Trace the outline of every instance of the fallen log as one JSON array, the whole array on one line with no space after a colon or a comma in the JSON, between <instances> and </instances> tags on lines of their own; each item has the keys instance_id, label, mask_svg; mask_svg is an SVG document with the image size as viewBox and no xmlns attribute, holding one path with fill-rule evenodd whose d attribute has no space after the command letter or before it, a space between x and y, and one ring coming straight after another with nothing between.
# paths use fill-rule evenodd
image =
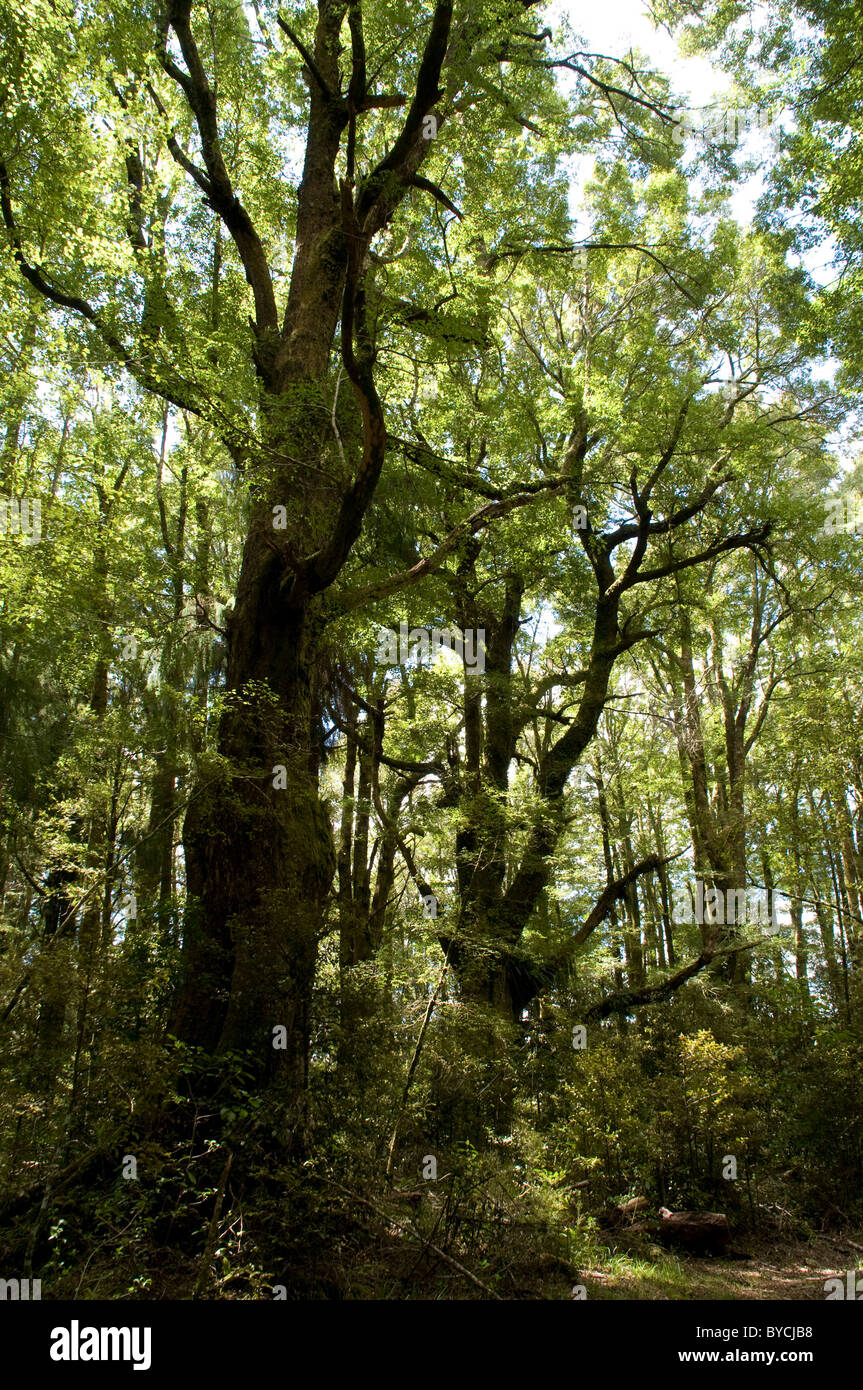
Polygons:
<instances>
[{"instance_id":1,"label":"fallen log","mask_svg":"<svg viewBox=\"0 0 863 1390\"><path fill-rule=\"evenodd\" d=\"M602 1228L611 1230L620 1228L633 1222L637 1216L649 1207L649 1201L644 1196L638 1196L625 1202L616 1204L608 1202L604 1210L599 1217L599 1223Z\"/></svg>"},{"instance_id":2,"label":"fallen log","mask_svg":"<svg viewBox=\"0 0 863 1390\"><path fill-rule=\"evenodd\" d=\"M653 1235L664 1245L679 1247L691 1253L724 1254L730 1242L731 1234L727 1216L721 1213L688 1211L674 1212L664 1207L659 1211L660 1221L654 1225Z\"/></svg>"}]
</instances>

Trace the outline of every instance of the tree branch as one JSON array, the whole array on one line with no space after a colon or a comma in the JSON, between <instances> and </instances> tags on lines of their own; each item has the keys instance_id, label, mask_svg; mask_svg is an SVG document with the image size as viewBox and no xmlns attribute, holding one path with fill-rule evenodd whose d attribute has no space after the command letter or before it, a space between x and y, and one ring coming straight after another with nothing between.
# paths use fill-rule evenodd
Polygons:
<instances>
[{"instance_id":1,"label":"tree branch","mask_svg":"<svg viewBox=\"0 0 863 1390\"><path fill-rule=\"evenodd\" d=\"M690 979L707 967L713 960L723 956L751 949L762 942L754 941L735 945L719 950L703 950L696 959L663 982L639 990L625 991L611 995L588 1009L584 1017L586 1022L597 1021L608 1017L613 1013L628 1013L636 1008L666 999Z\"/></svg>"},{"instance_id":2,"label":"tree branch","mask_svg":"<svg viewBox=\"0 0 863 1390\"><path fill-rule=\"evenodd\" d=\"M541 490L553 495L563 490L568 480L564 478L556 478L542 484L531 485L531 490L502 500L486 503L451 530L432 555L420 561L410 569L360 589L346 591L338 595L337 602L341 611L349 611L375 598L383 598L439 569L444 559L455 550L461 541L485 528L493 519L534 501Z\"/></svg>"},{"instance_id":3,"label":"tree branch","mask_svg":"<svg viewBox=\"0 0 863 1390\"><path fill-rule=\"evenodd\" d=\"M421 176L415 174L407 180L408 186L428 192L443 206L460 220L463 220L463 215L456 206L436 184Z\"/></svg>"},{"instance_id":4,"label":"tree branch","mask_svg":"<svg viewBox=\"0 0 863 1390\"><path fill-rule=\"evenodd\" d=\"M765 543L772 531L772 523L768 521L760 527L744 533L737 534L716 542L696 554L638 574L630 581L630 585L649 582L694 566L724 553L743 548L755 548Z\"/></svg>"},{"instance_id":5,"label":"tree branch","mask_svg":"<svg viewBox=\"0 0 863 1390\"><path fill-rule=\"evenodd\" d=\"M58 306L76 312L90 324L109 348L115 360L126 368L137 381L148 390L192 414L202 415L202 407L185 390L181 384L168 384L160 381L133 355L90 303L80 296L69 294L61 290L48 279L42 268L29 262L24 253L11 202L9 174L5 163L0 162L0 210L11 241L13 256L23 277L45 298Z\"/></svg>"},{"instance_id":6,"label":"tree branch","mask_svg":"<svg viewBox=\"0 0 863 1390\"><path fill-rule=\"evenodd\" d=\"M162 42L158 58L164 70L181 88L194 115L201 140L203 158L210 187L206 194L208 201L224 222L234 241L254 297L257 333L277 329L277 310L271 275L261 241L247 211L235 194L222 154L218 129L216 97L208 81L191 28L192 0L169 0L161 32ZM187 69L185 74L168 54L167 45L169 27L176 33Z\"/></svg>"},{"instance_id":7,"label":"tree branch","mask_svg":"<svg viewBox=\"0 0 863 1390\"><path fill-rule=\"evenodd\" d=\"M384 225L391 210L399 201L407 181L414 175L431 139L423 135L423 122L442 94L439 84L443 65L447 53L453 10L452 0L438 0L420 66L413 98L401 130L389 151L363 182L357 201L357 222L366 241ZM396 189L389 187L395 176Z\"/></svg>"},{"instance_id":8,"label":"tree branch","mask_svg":"<svg viewBox=\"0 0 863 1390\"><path fill-rule=\"evenodd\" d=\"M277 23L300 54L310 74L318 85L322 93L328 101L332 100L334 95L321 74L312 54L281 15L276 15Z\"/></svg>"}]
</instances>

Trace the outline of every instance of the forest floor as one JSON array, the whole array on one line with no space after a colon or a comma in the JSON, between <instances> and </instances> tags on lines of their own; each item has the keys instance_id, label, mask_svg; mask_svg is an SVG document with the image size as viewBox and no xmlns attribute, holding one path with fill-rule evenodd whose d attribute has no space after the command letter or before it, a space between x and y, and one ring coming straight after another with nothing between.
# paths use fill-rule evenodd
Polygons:
<instances>
[{"instance_id":1,"label":"forest floor","mask_svg":"<svg viewBox=\"0 0 863 1390\"><path fill-rule=\"evenodd\" d=\"M579 1275L590 1299L691 1300L825 1300L824 1281L837 1276L844 1280L847 1270L856 1270L863 1260L863 1232L844 1235L839 1232L815 1235L808 1241L792 1238L741 1237L741 1245L750 1258L728 1258L660 1257L656 1262L611 1255L607 1270L583 1270Z\"/></svg>"},{"instance_id":2,"label":"forest floor","mask_svg":"<svg viewBox=\"0 0 863 1390\"><path fill-rule=\"evenodd\" d=\"M508 1267L503 1277L484 1269L486 1296L520 1300L563 1301L573 1298L573 1285L583 1285L589 1301L775 1301L825 1300L824 1281L838 1277L845 1284L847 1272L863 1265L863 1230L848 1235L837 1231L800 1239L742 1235L737 1258L677 1256L651 1245L638 1255L594 1247L593 1258L598 1268L574 1268L566 1261L525 1251L517 1262L505 1261ZM308 1270L308 1288L294 1287L288 1297L363 1300L483 1299L483 1293L465 1279L465 1268L443 1263L427 1251L418 1253L416 1242L407 1243L394 1229L349 1272L342 1268ZM107 1252L100 1251L96 1261L51 1282L51 1298L187 1299L194 1284L198 1265L167 1247L153 1248L146 1279L131 1280L119 1272ZM220 1293L211 1290L207 1297L270 1299L271 1284L246 1270L222 1282Z\"/></svg>"}]
</instances>

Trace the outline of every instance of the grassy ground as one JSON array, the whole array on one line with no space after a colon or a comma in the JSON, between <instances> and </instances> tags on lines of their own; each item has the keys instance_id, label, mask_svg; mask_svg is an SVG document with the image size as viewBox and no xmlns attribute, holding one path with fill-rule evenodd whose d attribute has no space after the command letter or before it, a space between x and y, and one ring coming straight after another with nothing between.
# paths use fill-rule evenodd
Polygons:
<instances>
[{"instance_id":1,"label":"grassy ground","mask_svg":"<svg viewBox=\"0 0 863 1390\"><path fill-rule=\"evenodd\" d=\"M599 1268L581 1271L580 1278L589 1299L650 1300L824 1300L824 1282L831 1277L844 1277L847 1270L857 1268L863 1260L863 1232L850 1235L818 1235L807 1241L782 1238L744 1238L742 1242L751 1259L671 1257L665 1253L646 1258L612 1254Z\"/></svg>"}]
</instances>

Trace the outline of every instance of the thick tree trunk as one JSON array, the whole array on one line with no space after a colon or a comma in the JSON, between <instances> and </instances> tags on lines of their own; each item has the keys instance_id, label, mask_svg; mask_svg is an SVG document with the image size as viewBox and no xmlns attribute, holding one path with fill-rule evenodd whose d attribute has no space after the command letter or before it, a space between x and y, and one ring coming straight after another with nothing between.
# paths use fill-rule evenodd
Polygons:
<instances>
[{"instance_id":1,"label":"thick tree trunk","mask_svg":"<svg viewBox=\"0 0 863 1390\"><path fill-rule=\"evenodd\" d=\"M219 753L224 762L213 783L201 787L189 806L184 827L188 902L184 939L182 979L169 1027L182 1041L214 1051L243 1053L257 1077L290 1097L305 1085L308 1038L308 1011L324 908L335 865L330 823L318 792L310 735L312 677L315 660L313 618L307 606L290 611L280 598L278 574L259 519L247 544L231 638L227 701L220 728Z\"/></svg>"}]
</instances>

